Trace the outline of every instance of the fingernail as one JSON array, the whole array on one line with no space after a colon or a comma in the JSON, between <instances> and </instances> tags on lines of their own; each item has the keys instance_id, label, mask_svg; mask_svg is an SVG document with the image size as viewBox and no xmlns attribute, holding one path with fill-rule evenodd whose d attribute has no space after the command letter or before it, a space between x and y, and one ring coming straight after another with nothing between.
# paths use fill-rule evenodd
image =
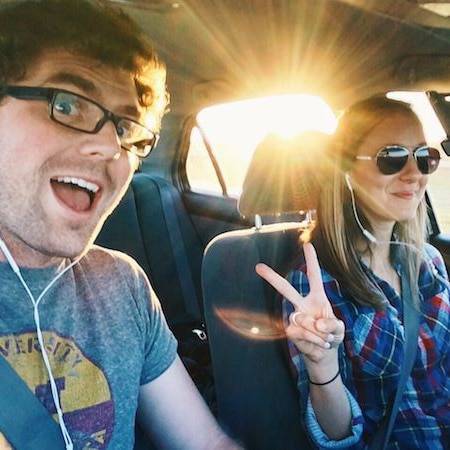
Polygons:
<instances>
[{"instance_id":1,"label":"fingernail","mask_svg":"<svg viewBox=\"0 0 450 450\"><path fill-rule=\"evenodd\" d=\"M325 344L324 342L324 347L325 349L329 349L331 346L332 345L328 342L326 342Z\"/></svg>"},{"instance_id":2,"label":"fingernail","mask_svg":"<svg viewBox=\"0 0 450 450\"><path fill-rule=\"evenodd\" d=\"M329 342L333 342L334 340L334 336L333 334L329 334L326 339L328 343Z\"/></svg>"}]
</instances>

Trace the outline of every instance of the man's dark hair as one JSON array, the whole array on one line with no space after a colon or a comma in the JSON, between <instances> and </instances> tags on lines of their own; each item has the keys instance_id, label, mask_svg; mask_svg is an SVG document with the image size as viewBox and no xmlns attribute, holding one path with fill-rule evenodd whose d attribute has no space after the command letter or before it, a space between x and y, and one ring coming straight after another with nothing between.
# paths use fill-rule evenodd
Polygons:
<instances>
[{"instance_id":1,"label":"man's dark hair","mask_svg":"<svg viewBox=\"0 0 450 450\"><path fill-rule=\"evenodd\" d=\"M157 124L165 111L168 97L165 84L165 66L159 59L137 25L120 10L106 5L104 1L96 0L25 0L2 5L0 11L0 85L22 80L31 66L45 51L62 49L75 55L90 58L112 68L124 69L133 75L140 104L154 113Z\"/></svg>"}]
</instances>

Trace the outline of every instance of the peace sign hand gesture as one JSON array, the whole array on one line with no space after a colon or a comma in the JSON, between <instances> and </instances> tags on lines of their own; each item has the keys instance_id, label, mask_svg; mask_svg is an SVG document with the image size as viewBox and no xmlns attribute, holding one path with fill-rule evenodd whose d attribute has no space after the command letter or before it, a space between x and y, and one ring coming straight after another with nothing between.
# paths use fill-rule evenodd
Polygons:
<instances>
[{"instance_id":1,"label":"peace sign hand gesture","mask_svg":"<svg viewBox=\"0 0 450 450\"><path fill-rule=\"evenodd\" d=\"M319 264L313 244L307 243L303 246L307 270L307 275L310 287L310 293L303 298L288 281L266 265L261 263L256 265L255 271L279 292L285 298L293 304L295 311L289 317L290 324L286 331L287 335L310 362L314 364L319 363L323 364L336 358L337 354L336 349L343 340L345 328L343 322L337 319L333 312L330 302L325 293Z\"/></svg>"}]
</instances>

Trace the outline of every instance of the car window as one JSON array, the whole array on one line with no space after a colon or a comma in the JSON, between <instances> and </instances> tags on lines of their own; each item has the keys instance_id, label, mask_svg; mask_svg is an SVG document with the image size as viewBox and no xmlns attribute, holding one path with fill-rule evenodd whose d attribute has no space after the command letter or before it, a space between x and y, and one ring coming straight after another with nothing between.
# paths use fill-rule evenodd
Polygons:
<instances>
[{"instance_id":1,"label":"car window","mask_svg":"<svg viewBox=\"0 0 450 450\"><path fill-rule=\"evenodd\" d=\"M427 189L441 233L450 233L450 209L448 206L448 181L450 178L450 160L443 151L440 144L445 138L445 132L429 102L424 92L392 92L387 95L396 99L410 102L422 122L424 129L425 137L429 145L439 149L441 156L441 160L437 171L430 176Z\"/></svg>"},{"instance_id":2,"label":"car window","mask_svg":"<svg viewBox=\"0 0 450 450\"><path fill-rule=\"evenodd\" d=\"M314 130L332 133L336 126L336 117L332 110L324 100L317 96L297 94L274 96L217 105L203 109L197 116L198 126L192 129L186 164L186 172L191 191L205 192L222 195L222 190L212 164L199 130L200 128L205 139L210 146L225 185L226 195L236 198L240 195L246 172L257 144L269 133L276 133L288 138L303 131Z\"/></svg>"},{"instance_id":3,"label":"car window","mask_svg":"<svg viewBox=\"0 0 450 450\"><path fill-rule=\"evenodd\" d=\"M308 95L298 94L267 97L211 106L200 111L197 116L197 126L192 128L186 164L186 173L190 188L194 192L206 193L214 195L227 195L237 199L241 192L244 178L255 148L267 133L274 132L287 137L309 130L317 130L332 134L336 126L336 116L326 102L319 97ZM428 191L440 230L445 233L450 233L450 210L447 206L448 200L448 180L450 176L450 161L441 150L440 142L444 139L445 133L424 92L390 92L388 96L411 103L422 121L427 142L441 151L442 158L438 169L429 179ZM217 172L222 176L223 182L221 186ZM210 150L209 154L205 141L209 144ZM212 162L211 157L215 160L216 170Z\"/></svg>"},{"instance_id":4,"label":"car window","mask_svg":"<svg viewBox=\"0 0 450 450\"><path fill-rule=\"evenodd\" d=\"M191 187L197 192L202 193L220 195L224 194L216 171L202 135L198 127L194 126L191 131L188 157L186 161L186 169Z\"/></svg>"}]
</instances>

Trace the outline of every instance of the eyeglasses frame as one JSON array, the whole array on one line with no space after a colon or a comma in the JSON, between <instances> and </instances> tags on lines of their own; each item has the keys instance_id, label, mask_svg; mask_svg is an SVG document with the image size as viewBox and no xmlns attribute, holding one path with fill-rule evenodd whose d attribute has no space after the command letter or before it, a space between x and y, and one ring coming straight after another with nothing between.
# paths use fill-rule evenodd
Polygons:
<instances>
[{"instance_id":1,"label":"eyeglasses frame","mask_svg":"<svg viewBox=\"0 0 450 450\"><path fill-rule=\"evenodd\" d=\"M153 135L154 139L153 143L147 152L137 153L121 145L123 149L137 155L138 157L143 158L147 157L157 144L160 135L151 130L147 127L135 120L128 117L117 115L97 102L87 97L71 91L64 89L52 87L41 87L14 85L5 85L0 90L0 97L5 95L22 100L45 100L48 102L49 116L55 123L74 130L90 134L96 134L101 130L105 123L109 121L113 122L116 132L120 121L125 120L129 121L144 128ZM75 96L96 106L103 112L103 117L98 121L93 130L87 130L78 128L62 122L55 118L53 111L56 97L58 93L63 93Z\"/></svg>"},{"instance_id":2,"label":"eyeglasses frame","mask_svg":"<svg viewBox=\"0 0 450 450\"><path fill-rule=\"evenodd\" d=\"M375 156L361 155L356 155L354 160L373 160L377 161L381 152L393 148L400 148L404 149L408 151L408 158L410 154L414 159L417 165L417 160L416 155L417 151L425 148L429 149L433 149L438 150L426 144L421 144L415 148L416 149L411 150L406 147L402 145L396 144L392 144L384 146L378 150ZM377 166L378 170L384 175L393 175L399 172L404 168L407 163L408 159L405 164L397 171L390 174L384 174L380 169L378 165ZM438 152L439 156L438 164L435 169L427 174L422 172L418 166L419 171L424 175L432 174L437 168L439 164L440 158L439 150Z\"/></svg>"}]
</instances>

